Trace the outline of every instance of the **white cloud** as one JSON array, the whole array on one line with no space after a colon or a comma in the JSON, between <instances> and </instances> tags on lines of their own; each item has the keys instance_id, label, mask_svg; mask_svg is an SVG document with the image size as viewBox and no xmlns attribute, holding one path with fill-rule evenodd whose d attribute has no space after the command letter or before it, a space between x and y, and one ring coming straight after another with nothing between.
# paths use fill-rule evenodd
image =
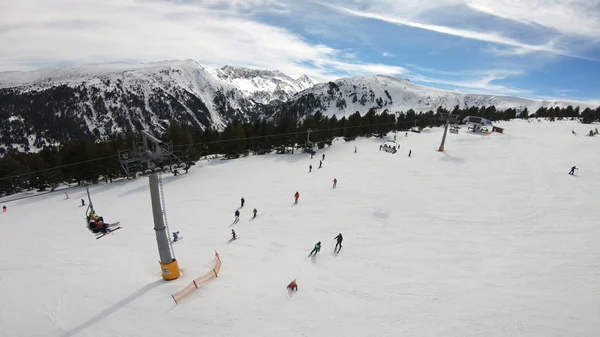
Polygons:
<instances>
[{"instance_id":1,"label":"white cloud","mask_svg":"<svg viewBox=\"0 0 600 337\"><path fill-rule=\"evenodd\" d=\"M597 0L556 0L552 1L544 0L529 0L525 1L519 0L466 0L465 3L471 8L486 14L499 17L504 19L517 21L522 23L539 25L545 27L550 28L567 35L576 35L597 40L600 39L600 7Z\"/></svg>"},{"instance_id":2,"label":"white cloud","mask_svg":"<svg viewBox=\"0 0 600 337\"><path fill-rule=\"evenodd\" d=\"M396 55L392 53L388 52L383 52L382 55L384 57L395 57Z\"/></svg>"},{"instance_id":3,"label":"white cloud","mask_svg":"<svg viewBox=\"0 0 600 337\"><path fill-rule=\"evenodd\" d=\"M432 31L439 33L456 36L464 38L500 44L518 48L525 51L543 51L567 55L568 52L553 48L548 45L539 45L527 44L505 36L495 33L490 33L461 29L438 25L426 24L399 18L385 16L380 14L364 12L337 6L331 7L352 15L367 18L379 20L394 24L407 26Z\"/></svg>"},{"instance_id":4,"label":"white cloud","mask_svg":"<svg viewBox=\"0 0 600 337\"><path fill-rule=\"evenodd\" d=\"M387 0L354 0L346 2L331 1L325 6L347 14L435 32L504 46L504 48L490 48L486 50L500 56L513 55L524 55L536 52L544 52L596 61L600 61L592 57L588 57L577 51L584 48L575 39L584 38L596 42L600 40L600 7L597 0L470 0L409 0L405 1ZM496 31L506 31L515 36L527 35L538 43L526 42L518 38L502 34ZM481 14L497 20L481 20ZM468 29L462 28L466 24L473 26ZM513 26L507 29L507 24L512 22ZM544 34L540 34L539 29L544 29Z\"/></svg>"},{"instance_id":5,"label":"white cloud","mask_svg":"<svg viewBox=\"0 0 600 337\"><path fill-rule=\"evenodd\" d=\"M498 68L494 69L490 69L460 70L454 70L450 71L446 70L442 70L424 67L412 64L406 64L406 67L411 70L415 70L421 73L427 73L439 75L454 76L496 76L500 75L504 78L524 75L525 71L517 69L504 69Z\"/></svg>"},{"instance_id":6,"label":"white cloud","mask_svg":"<svg viewBox=\"0 0 600 337\"><path fill-rule=\"evenodd\" d=\"M474 92L505 95L510 94L531 94L530 90L508 87L495 82L513 77L524 75L525 71L519 70L496 69L476 70L452 71L447 71L428 68L424 68L412 65L406 65L410 69L414 69L422 73L432 74L437 77L426 76L418 73L409 73L408 77L412 80L418 82L440 84L465 89L470 92ZM448 75L451 78L440 78Z\"/></svg>"},{"instance_id":7,"label":"white cloud","mask_svg":"<svg viewBox=\"0 0 600 337\"><path fill-rule=\"evenodd\" d=\"M209 0L210 9L205 2L200 3L195 1L179 2L128 0L4 0L0 5L0 46L0 70L13 70L22 69L27 65L66 63L96 63L126 60L146 62L169 59L194 59L207 66L221 66L227 64L280 70L294 76L305 73L319 81L333 79L346 72L398 74L404 70L400 67L356 62L346 57L348 53L320 44L312 44L288 30L255 21L237 12L249 10L249 5L268 6L276 1L271 0L235 1ZM284 12L285 6L281 5L276 9Z\"/></svg>"}]
</instances>

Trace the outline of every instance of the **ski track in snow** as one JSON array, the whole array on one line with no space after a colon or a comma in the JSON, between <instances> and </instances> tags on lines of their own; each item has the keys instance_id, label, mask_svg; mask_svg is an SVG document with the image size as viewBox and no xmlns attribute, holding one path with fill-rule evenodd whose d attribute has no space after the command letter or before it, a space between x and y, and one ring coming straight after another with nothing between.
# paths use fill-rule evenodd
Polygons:
<instances>
[{"instance_id":1,"label":"ski track in snow","mask_svg":"<svg viewBox=\"0 0 600 337\"><path fill-rule=\"evenodd\" d=\"M95 209L109 221L120 221L123 229L98 241L85 227L84 209L77 207L86 190L69 190L69 201L60 192L7 203L8 212L0 215L6 235L0 237L0 336L96 337L100 336L396 336L597 336L600 326L600 238L598 198L600 186L600 159L597 155L600 138L570 135L571 128L583 135L591 126L572 122L541 123L511 122L499 123L507 132L484 137L460 131L459 135L448 134L445 153L437 153L442 129L399 136L400 151L394 155L379 151L380 139L361 139L320 150L313 160L307 154L258 156L232 160L210 160L181 177L164 176L164 183L168 220L171 231L180 231L184 240L173 247L183 273L177 281L165 282L160 276L147 179L91 187ZM223 262L220 275L176 306L169 295L212 268L216 249ZM247 199L238 223L230 227L241 197ZM335 235L345 235L340 255L333 253ZM324 246L314 259L306 257L318 240ZM285 287L293 278L298 280L299 290L290 294ZM566 174L573 164L580 168L575 177ZM327 154L322 169L317 169L321 153ZM293 193L300 191L299 205L293 205ZM240 238L229 243L231 227ZM337 188L332 189L332 179L338 178ZM250 219L256 206L259 217ZM316 168L307 173L309 164Z\"/></svg>"}]
</instances>

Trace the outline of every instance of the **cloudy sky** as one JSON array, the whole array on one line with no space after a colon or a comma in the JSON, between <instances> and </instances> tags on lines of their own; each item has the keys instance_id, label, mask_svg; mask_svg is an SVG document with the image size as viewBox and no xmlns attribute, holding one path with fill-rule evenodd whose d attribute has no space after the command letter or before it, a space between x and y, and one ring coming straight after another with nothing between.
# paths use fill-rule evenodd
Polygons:
<instances>
[{"instance_id":1,"label":"cloudy sky","mask_svg":"<svg viewBox=\"0 0 600 337\"><path fill-rule=\"evenodd\" d=\"M544 98L600 99L600 4L598 0L255 0L0 0L0 71L25 70L58 65L113 62L144 62L174 59L193 59L204 65L215 67L231 65L280 70L292 76L306 74L319 82L351 75L379 74L398 75L426 85L469 92L492 93Z\"/></svg>"}]
</instances>

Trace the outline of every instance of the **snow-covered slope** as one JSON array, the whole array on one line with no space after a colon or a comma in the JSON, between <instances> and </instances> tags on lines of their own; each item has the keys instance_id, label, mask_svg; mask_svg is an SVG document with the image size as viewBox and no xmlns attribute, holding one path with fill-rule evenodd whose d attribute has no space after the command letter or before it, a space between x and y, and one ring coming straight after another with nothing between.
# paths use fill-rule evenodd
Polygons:
<instances>
[{"instance_id":1,"label":"snow-covered slope","mask_svg":"<svg viewBox=\"0 0 600 337\"><path fill-rule=\"evenodd\" d=\"M301 101L304 109L300 108L302 114L306 114L321 111L329 115L336 114L340 116L351 114L357 111L365 112L372 108L381 111L387 109L392 112L405 111L412 109L418 112L436 111L439 106L450 110L457 106L464 108L469 107L494 106L499 110L511 108L521 110L527 107L530 112L535 112L540 106L551 107L566 107L570 105L583 109L587 107L596 108L593 104L587 102L567 101L547 101L505 96L499 96L479 94L469 94L427 87L413 83L407 79L396 77L379 75L345 78L331 82L318 84L296 96L292 101ZM312 99L306 100L309 95ZM312 103L307 106L307 101Z\"/></svg>"},{"instance_id":2,"label":"snow-covered slope","mask_svg":"<svg viewBox=\"0 0 600 337\"><path fill-rule=\"evenodd\" d=\"M255 101L265 104L275 100L286 101L292 96L301 91L311 87L315 84L307 75L303 75L295 80L289 76L279 71L260 70L228 66L215 70L215 74L221 79L234 85Z\"/></svg>"},{"instance_id":3,"label":"snow-covered slope","mask_svg":"<svg viewBox=\"0 0 600 337\"><path fill-rule=\"evenodd\" d=\"M499 124L507 133L483 137L465 133L447 135L446 153L435 152L443 132L439 128L399 137L400 151L396 156L378 150L381 140L367 139L333 145L310 160L308 155L272 155L228 161L215 160L194 167L188 175L163 178L169 227L185 238L173 246L183 274L180 279L168 282L161 279L147 178L90 188L95 208L108 221L121 221L124 228L97 241L85 227L84 208L79 208L79 198L86 198L84 189L71 190L68 201L61 192L8 203L8 213L0 213L0 225L6 229L0 240L0 336L113 337L176 337L205 336L218 337L383 336L596 337L600 328L600 236L598 194L600 187L600 157L596 155L600 138L571 135L572 128L582 136L589 127L575 122L527 123L518 121ZM170 295L212 268L216 249L223 263L219 276L176 306ZM345 237L340 255L333 254L333 239L340 231ZM241 196L247 200L238 224L231 226ZM307 257L315 242L322 241L322 251L313 259ZM308 164L317 165L322 153L327 155L322 167L308 174ZM284 287L297 278L299 291L290 295ZM240 239L229 243L229 232L234 227ZM573 164L580 168L575 177L566 174ZM293 193L300 192L299 205L293 206ZM250 221L252 208L258 209L258 218ZM332 179L337 178L337 189L332 189Z\"/></svg>"}]
</instances>

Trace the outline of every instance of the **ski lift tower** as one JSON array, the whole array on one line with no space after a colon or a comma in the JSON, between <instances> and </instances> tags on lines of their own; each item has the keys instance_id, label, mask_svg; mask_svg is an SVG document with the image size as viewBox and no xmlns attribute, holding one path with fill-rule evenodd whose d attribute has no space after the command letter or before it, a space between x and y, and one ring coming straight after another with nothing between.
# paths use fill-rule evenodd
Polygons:
<instances>
[{"instance_id":1,"label":"ski lift tower","mask_svg":"<svg viewBox=\"0 0 600 337\"><path fill-rule=\"evenodd\" d=\"M161 172L168 172L177 167L185 167L185 164L173 153L171 144L162 142L147 131L142 131L142 144L134 145L133 150L119 152L119 158L122 165L128 176L134 172L136 178L143 176L148 176L154 224L154 228L156 236L162 272L162 277L166 280L172 280L176 279L180 276L180 272L170 239L168 225L165 208ZM179 163L172 164L174 161Z\"/></svg>"},{"instance_id":2,"label":"ski lift tower","mask_svg":"<svg viewBox=\"0 0 600 337\"><path fill-rule=\"evenodd\" d=\"M458 115L454 115L451 113L441 113L442 117L445 117L445 124L443 136L440 146L438 150L440 152L444 152L444 149L446 137L450 121L452 120L453 122L457 120L459 117Z\"/></svg>"}]
</instances>

